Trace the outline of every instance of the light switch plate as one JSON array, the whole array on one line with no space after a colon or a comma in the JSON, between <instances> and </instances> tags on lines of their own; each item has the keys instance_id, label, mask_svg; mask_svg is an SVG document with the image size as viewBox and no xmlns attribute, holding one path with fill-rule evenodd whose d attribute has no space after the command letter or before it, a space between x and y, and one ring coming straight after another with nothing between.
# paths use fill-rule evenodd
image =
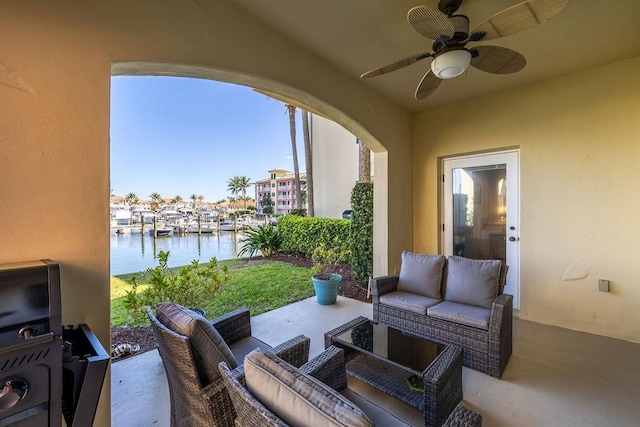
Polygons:
<instances>
[{"instance_id":1,"label":"light switch plate","mask_svg":"<svg viewBox=\"0 0 640 427\"><path fill-rule=\"evenodd\" d=\"M605 292L609 292L609 280L603 279L599 279L599 291Z\"/></svg>"}]
</instances>

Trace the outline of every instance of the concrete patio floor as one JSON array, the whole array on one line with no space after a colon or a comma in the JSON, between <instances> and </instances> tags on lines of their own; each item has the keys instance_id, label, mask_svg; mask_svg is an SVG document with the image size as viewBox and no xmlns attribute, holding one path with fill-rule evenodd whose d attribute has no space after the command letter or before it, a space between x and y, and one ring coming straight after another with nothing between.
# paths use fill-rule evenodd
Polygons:
<instances>
[{"instance_id":1,"label":"concrete patio floor","mask_svg":"<svg viewBox=\"0 0 640 427\"><path fill-rule=\"evenodd\" d=\"M470 408L483 414L483 426L637 426L640 422L640 345L628 342L515 319L514 324L514 351L501 381L467 368L463 368L464 403ZM158 351L154 350L112 365L112 425L120 427L135 426L169 426L169 394L164 370ZM320 306L313 297L251 318L253 335L271 345L276 345L299 334L303 334L311 338L311 358L324 350L324 333L358 316L372 317L372 305L341 297L333 306ZM413 425L422 425L420 414L411 408L357 381L349 381L351 387Z\"/></svg>"}]
</instances>

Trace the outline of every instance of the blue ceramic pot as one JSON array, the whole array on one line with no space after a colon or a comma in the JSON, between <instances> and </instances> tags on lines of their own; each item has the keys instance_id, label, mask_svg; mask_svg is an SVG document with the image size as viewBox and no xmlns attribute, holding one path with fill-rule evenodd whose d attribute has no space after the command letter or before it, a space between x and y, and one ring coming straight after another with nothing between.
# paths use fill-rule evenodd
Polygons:
<instances>
[{"instance_id":1,"label":"blue ceramic pot","mask_svg":"<svg viewBox=\"0 0 640 427\"><path fill-rule=\"evenodd\" d=\"M322 278L322 280L316 276L312 276L312 280L318 303L322 305L330 305L335 303L337 298L339 285L342 280L342 276L338 274L328 274L329 279Z\"/></svg>"}]
</instances>

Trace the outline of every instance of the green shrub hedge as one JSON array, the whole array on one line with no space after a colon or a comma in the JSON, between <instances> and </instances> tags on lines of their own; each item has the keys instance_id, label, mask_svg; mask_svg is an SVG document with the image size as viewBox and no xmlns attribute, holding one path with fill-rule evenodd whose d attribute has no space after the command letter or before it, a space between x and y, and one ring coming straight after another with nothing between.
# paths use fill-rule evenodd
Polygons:
<instances>
[{"instance_id":1,"label":"green shrub hedge","mask_svg":"<svg viewBox=\"0 0 640 427\"><path fill-rule=\"evenodd\" d=\"M285 215L278 218L278 229L282 238L281 251L288 253L301 253L308 257L312 257L314 250L323 243L325 247L333 248L336 252L343 253L348 253L350 249L349 240L351 221L344 219L332 219L326 218L304 217L293 215ZM348 259L344 259L339 262L348 262Z\"/></svg>"},{"instance_id":2,"label":"green shrub hedge","mask_svg":"<svg viewBox=\"0 0 640 427\"><path fill-rule=\"evenodd\" d=\"M373 183L369 182L357 182L353 190L351 197L351 202L352 212L351 216L350 251L350 262L354 279L362 283L367 283L368 279L372 274L373 268Z\"/></svg>"}]
</instances>

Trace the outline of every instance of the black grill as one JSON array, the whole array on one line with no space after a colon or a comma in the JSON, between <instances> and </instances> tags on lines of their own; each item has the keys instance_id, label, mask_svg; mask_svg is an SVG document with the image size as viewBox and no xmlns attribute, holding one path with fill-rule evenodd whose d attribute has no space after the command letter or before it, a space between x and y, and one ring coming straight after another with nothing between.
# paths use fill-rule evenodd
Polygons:
<instances>
[{"instance_id":1,"label":"black grill","mask_svg":"<svg viewBox=\"0 0 640 427\"><path fill-rule=\"evenodd\" d=\"M86 324L75 328L62 329L60 295L60 264L47 260L38 261L0 265L0 426L61 426L63 413L67 426L92 424L109 357Z\"/></svg>"}]
</instances>

